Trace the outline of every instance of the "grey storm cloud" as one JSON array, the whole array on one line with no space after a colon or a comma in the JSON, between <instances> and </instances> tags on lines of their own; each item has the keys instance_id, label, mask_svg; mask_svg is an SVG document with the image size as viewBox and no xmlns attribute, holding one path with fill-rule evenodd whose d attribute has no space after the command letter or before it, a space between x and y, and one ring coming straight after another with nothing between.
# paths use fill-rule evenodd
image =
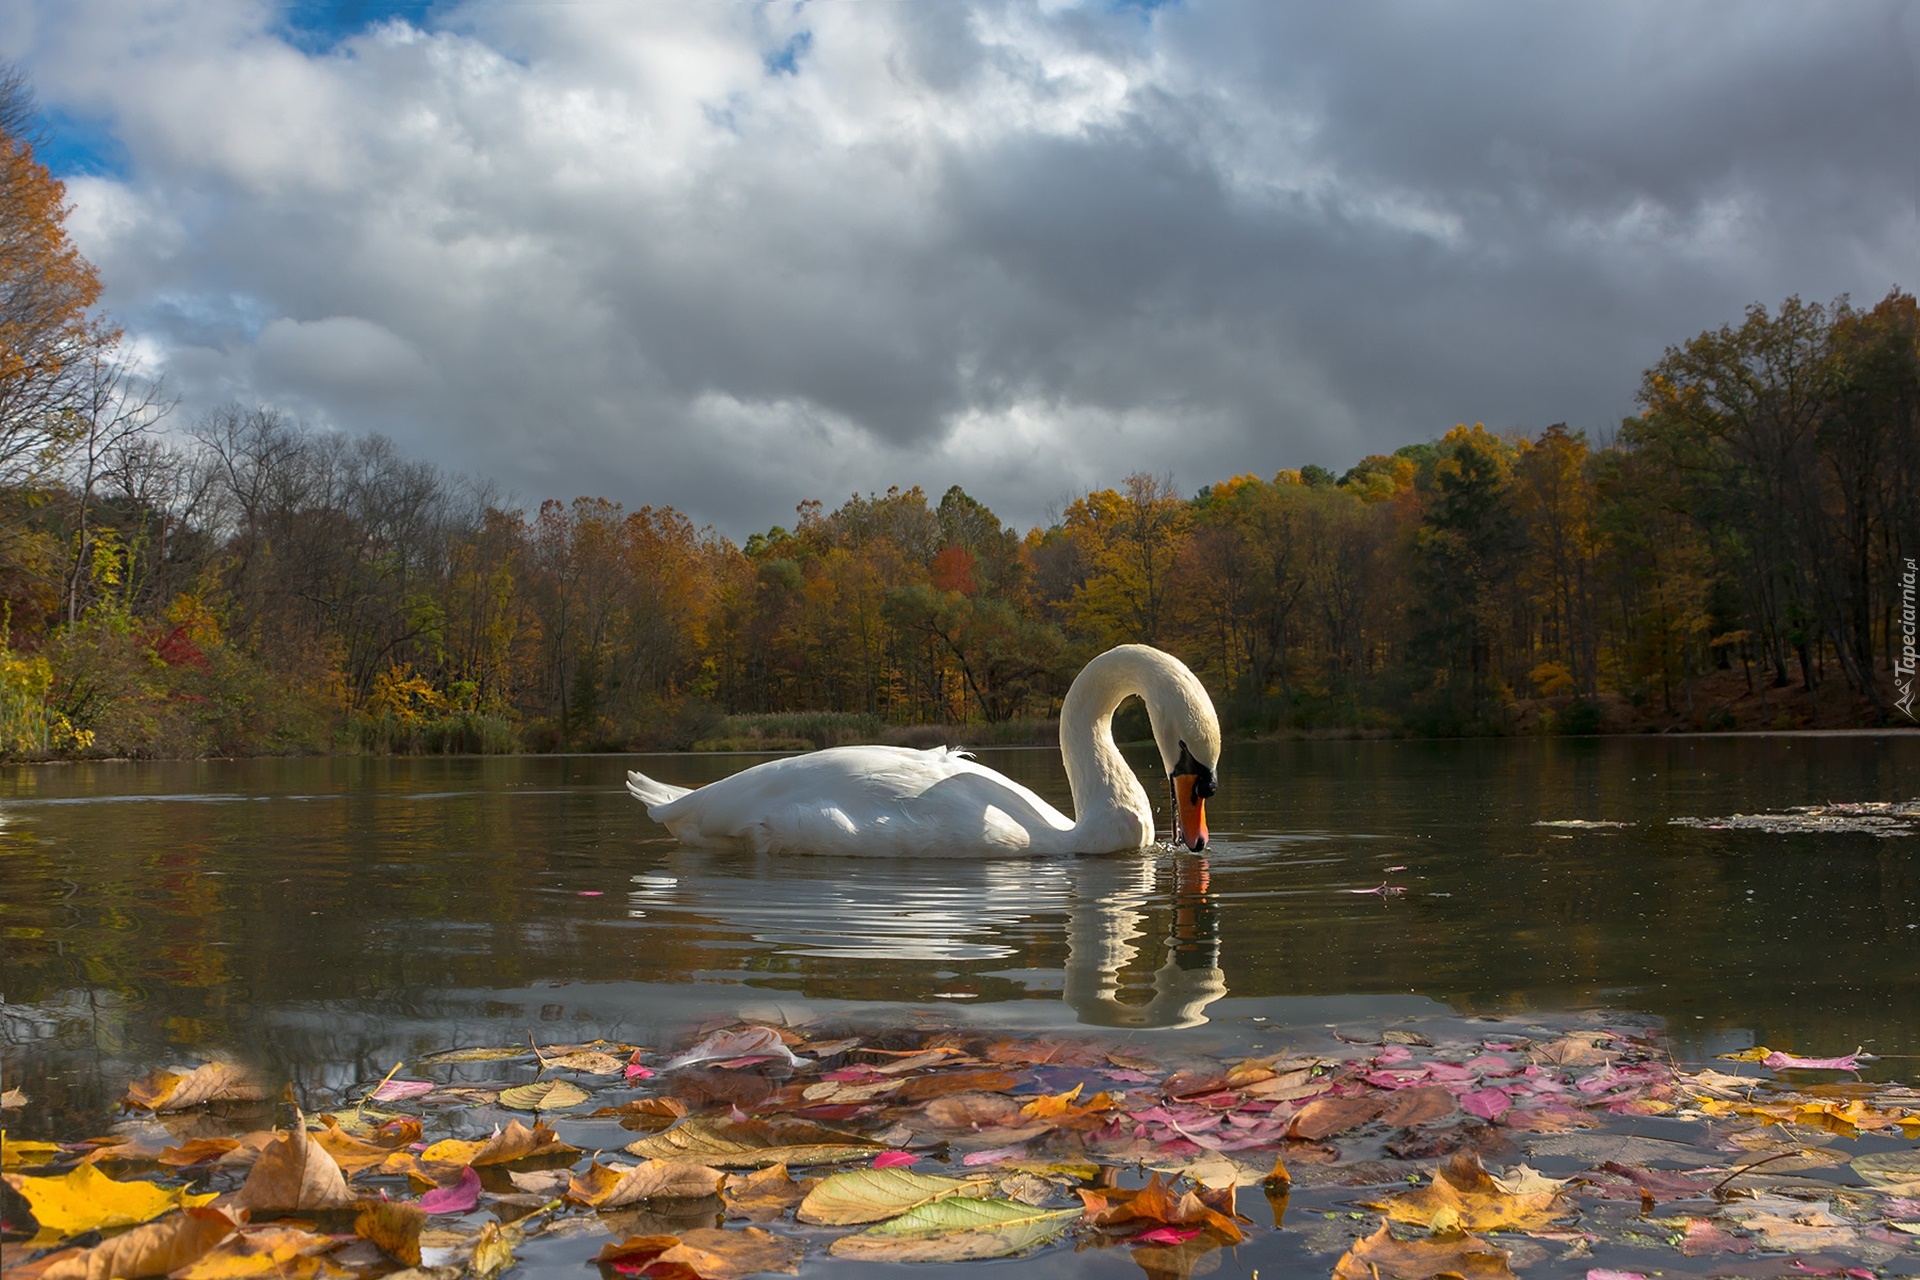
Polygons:
<instances>
[{"instance_id":1,"label":"grey storm cloud","mask_svg":"<svg viewBox=\"0 0 1920 1280\"><path fill-rule=\"evenodd\" d=\"M292 47L259 0L163 7L137 0L37 0L0 49L26 66L44 99L75 117L104 121L128 159L123 172L72 180L75 234L105 276L108 305L193 414L226 399L279 405L326 428L385 431L413 455L492 478L526 501L585 493L678 507L735 535L788 517L795 502L900 484L962 485L1016 524L1133 471L1171 472L1182 487L1314 461L1337 466L1477 420L1499 429L1613 428L1662 347L1790 294L1874 301L1920 267L1920 9L1908 4L1383 5L926 3L535 5L483 0L437 7L425 27L389 21L318 52Z\"/></svg>"}]
</instances>

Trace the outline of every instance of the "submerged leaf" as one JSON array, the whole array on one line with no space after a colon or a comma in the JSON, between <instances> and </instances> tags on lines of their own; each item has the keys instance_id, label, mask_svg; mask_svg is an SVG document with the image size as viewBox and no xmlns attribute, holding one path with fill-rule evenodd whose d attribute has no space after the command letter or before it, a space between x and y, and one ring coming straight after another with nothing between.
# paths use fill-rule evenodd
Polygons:
<instances>
[{"instance_id":1,"label":"submerged leaf","mask_svg":"<svg viewBox=\"0 0 1920 1280\"><path fill-rule=\"evenodd\" d=\"M1002 1257L1035 1248L1055 1238L1083 1214L1080 1209L1044 1210L1013 1201L952 1196L919 1206L892 1220L834 1241L829 1250L834 1256L886 1262L944 1262Z\"/></svg>"},{"instance_id":2,"label":"submerged leaf","mask_svg":"<svg viewBox=\"0 0 1920 1280\"><path fill-rule=\"evenodd\" d=\"M820 1225L854 1225L876 1222L896 1216L921 1205L953 1195L983 1195L992 1182L986 1177L962 1179L912 1173L902 1169L875 1168L834 1174L815 1186L801 1203L795 1217L800 1221Z\"/></svg>"},{"instance_id":3,"label":"submerged leaf","mask_svg":"<svg viewBox=\"0 0 1920 1280\"><path fill-rule=\"evenodd\" d=\"M1853 1169L1870 1185L1882 1191L1901 1196L1920 1196L1920 1149L1877 1152L1854 1157L1851 1162Z\"/></svg>"}]
</instances>

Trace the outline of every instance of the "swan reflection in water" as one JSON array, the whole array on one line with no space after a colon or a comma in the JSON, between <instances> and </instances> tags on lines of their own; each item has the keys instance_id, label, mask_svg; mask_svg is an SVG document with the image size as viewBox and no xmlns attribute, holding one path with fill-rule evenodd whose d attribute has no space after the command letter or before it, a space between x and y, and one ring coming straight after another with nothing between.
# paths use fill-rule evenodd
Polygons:
<instances>
[{"instance_id":1,"label":"swan reflection in water","mask_svg":"<svg viewBox=\"0 0 1920 1280\"><path fill-rule=\"evenodd\" d=\"M911 965L1007 961L1025 977L1044 975L1042 956L1057 949L1063 915L1067 953L1064 968L1052 971L1077 1022L1105 1027L1174 1028L1205 1023L1204 1009L1228 992L1220 962L1219 915L1206 858L1180 851L1173 854L1171 904L1161 881L1166 851L1067 859L899 864L863 859L729 855L675 849L656 871L634 875L628 914L638 923L697 928L725 948L726 940L748 941L781 955L869 962L845 972L849 982L871 982L880 962L893 962L883 975L899 982L906 1000L946 993L953 971L914 972ZM816 974L808 977L805 994L821 998L853 997ZM1155 917L1165 918L1171 906L1171 929L1157 947L1144 940ZM1158 962L1143 982L1140 967Z\"/></svg>"}]
</instances>

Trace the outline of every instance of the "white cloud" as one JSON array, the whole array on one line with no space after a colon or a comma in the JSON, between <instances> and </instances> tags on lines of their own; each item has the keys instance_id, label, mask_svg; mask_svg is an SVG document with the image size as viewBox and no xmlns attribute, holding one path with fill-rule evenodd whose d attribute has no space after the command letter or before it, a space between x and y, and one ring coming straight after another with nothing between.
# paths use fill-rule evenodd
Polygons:
<instances>
[{"instance_id":1,"label":"white cloud","mask_svg":"<svg viewBox=\"0 0 1920 1280\"><path fill-rule=\"evenodd\" d=\"M1912 30L1876 11L1756 7L1732 40L1700 41L1708 10L1457 11L1443 24L1418 5L1380 17L1224 1L1136 13L1093 4L532 4L479 0L437 10L429 30L389 21L318 53L283 42L265 0L36 0L12 47L50 104L111 122L129 171L72 183L75 237L102 270L110 303L193 410L229 397L277 402L329 425L384 430L432 461L493 476L526 500L595 492L633 504L670 502L735 534L789 517L798 499L957 480L1012 521L1034 521L1062 497L1137 470L1173 471L1181 487L1315 460L1333 466L1470 421L1606 427L1628 408L1638 372L1667 343L1789 292L1869 298L1917 279L1912 176L1889 168L1914 117Z\"/></svg>"}]
</instances>

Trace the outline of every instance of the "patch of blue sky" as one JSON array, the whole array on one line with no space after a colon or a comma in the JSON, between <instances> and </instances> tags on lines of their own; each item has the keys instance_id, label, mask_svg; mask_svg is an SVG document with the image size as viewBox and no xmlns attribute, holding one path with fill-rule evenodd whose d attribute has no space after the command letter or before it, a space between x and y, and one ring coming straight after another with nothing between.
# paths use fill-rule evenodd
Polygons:
<instances>
[{"instance_id":1,"label":"patch of blue sky","mask_svg":"<svg viewBox=\"0 0 1920 1280\"><path fill-rule=\"evenodd\" d=\"M779 48L763 56L763 63L768 75L798 75L800 61L810 50L813 38L811 30L801 30L795 34Z\"/></svg>"},{"instance_id":2,"label":"patch of blue sky","mask_svg":"<svg viewBox=\"0 0 1920 1280\"><path fill-rule=\"evenodd\" d=\"M327 53L344 41L382 23L401 19L416 27L426 28L435 13L452 7L447 0L282 0L276 33L289 44L309 54Z\"/></svg>"},{"instance_id":3,"label":"patch of blue sky","mask_svg":"<svg viewBox=\"0 0 1920 1280\"><path fill-rule=\"evenodd\" d=\"M148 327L165 331L176 344L226 350L256 341L264 327L278 312L259 297L241 293L168 291L151 300L144 309Z\"/></svg>"},{"instance_id":4,"label":"patch of blue sky","mask_svg":"<svg viewBox=\"0 0 1920 1280\"><path fill-rule=\"evenodd\" d=\"M41 122L46 138L44 146L36 152L36 157L57 177L64 179L89 176L124 178L129 170L128 157L124 146L105 120L76 116L55 108L42 108Z\"/></svg>"},{"instance_id":5,"label":"patch of blue sky","mask_svg":"<svg viewBox=\"0 0 1920 1280\"><path fill-rule=\"evenodd\" d=\"M1105 6L1110 13L1135 13L1143 20L1150 21L1154 13L1159 9L1176 7L1182 4L1184 0L1105 0Z\"/></svg>"}]
</instances>

